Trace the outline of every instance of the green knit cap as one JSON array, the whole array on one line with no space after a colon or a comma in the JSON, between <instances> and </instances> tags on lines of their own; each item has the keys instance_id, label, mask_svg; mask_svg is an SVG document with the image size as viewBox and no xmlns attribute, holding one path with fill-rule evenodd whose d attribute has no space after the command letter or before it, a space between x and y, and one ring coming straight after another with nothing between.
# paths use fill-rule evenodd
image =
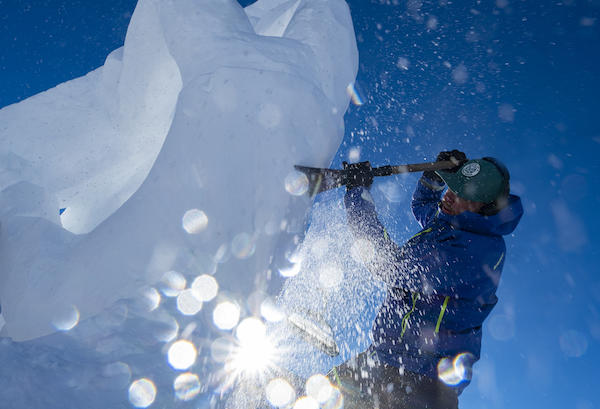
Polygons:
<instances>
[{"instance_id":1,"label":"green knit cap","mask_svg":"<svg viewBox=\"0 0 600 409\"><path fill-rule=\"evenodd\" d=\"M435 171L442 178L449 188L461 198L477 202L490 203L496 200L505 192L508 182L506 178L494 163L484 159L470 160L461 166L457 172Z\"/></svg>"}]
</instances>

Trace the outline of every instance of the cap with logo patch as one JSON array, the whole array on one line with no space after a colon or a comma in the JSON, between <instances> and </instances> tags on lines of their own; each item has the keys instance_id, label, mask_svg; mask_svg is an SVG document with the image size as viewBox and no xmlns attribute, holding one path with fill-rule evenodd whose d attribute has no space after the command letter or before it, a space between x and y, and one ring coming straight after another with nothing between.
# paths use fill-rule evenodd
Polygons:
<instances>
[{"instance_id":1,"label":"cap with logo patch","mask_svg":"<svg viewBox=\"0 0 600 409\"><path fill-rule=\"evenodd\" d=\"M504 195L508 195L509 176L505 166L495 158L486 158L470 160L465 163L455 172L435 171L455 194L461 198L477 202L490 203L495 201Z\"/></svg>"}]
</instances>

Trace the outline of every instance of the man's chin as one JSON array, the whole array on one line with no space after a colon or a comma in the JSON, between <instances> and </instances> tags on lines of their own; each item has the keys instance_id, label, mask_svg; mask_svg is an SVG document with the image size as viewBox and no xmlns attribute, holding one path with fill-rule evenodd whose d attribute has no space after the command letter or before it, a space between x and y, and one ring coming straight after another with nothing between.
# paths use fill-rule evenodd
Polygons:
<instances>
[{"instance_id":1,"label":"man's chin","mask_svg":"<svg viewBox=\"0 0 600 409\"><path fill-rule=\"evenodd\" d=\"M454 215L454 211L453 213L452 211L448 209L443 206L440 206L440 210L445 214L450 215Z\"/></svg>"}]
</instances>

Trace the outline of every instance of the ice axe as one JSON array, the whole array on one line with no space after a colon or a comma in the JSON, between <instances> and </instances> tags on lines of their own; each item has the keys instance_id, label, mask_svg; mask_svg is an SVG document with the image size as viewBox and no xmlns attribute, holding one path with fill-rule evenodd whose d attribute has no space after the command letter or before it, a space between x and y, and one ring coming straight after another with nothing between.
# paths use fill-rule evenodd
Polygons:
<instances>
[{"instance_id":1,"label":"ice axe","mask_svg":"<svg viewBox=\"0 0 600 409\"><path fill-rule=\"evenodd\" d=\"M337 188L345 185L347 180L347 171L343 169L337 169L319 168L296 165L293 167L298 171L303 173L307 176L309 184L307 193L312 197L324 191ZM374 176L386 176L405 173L444 170L456 167L459 164L449 160L444 161L391 166L393 165L387 165L371 169Z\"/></svg>"}]
</instances>

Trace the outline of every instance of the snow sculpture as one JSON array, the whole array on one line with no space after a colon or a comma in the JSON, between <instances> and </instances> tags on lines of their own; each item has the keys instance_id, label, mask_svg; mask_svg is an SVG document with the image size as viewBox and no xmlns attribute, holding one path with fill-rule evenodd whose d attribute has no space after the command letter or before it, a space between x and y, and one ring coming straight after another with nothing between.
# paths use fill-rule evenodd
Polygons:
<instances>
[{"instance_id":1,"label":"snow sculpture","mask_svg":"<svg viewBox=\"0 0 600 409\"><path fill-rule=\"evenodd\" d=\"M189 276L212 272L223 288L232 293L248 294L268 267L279 233L294 221L302 218L310 202L287 194L283 181L295 163L317 166L327 166L343 136L343 115L349 102L345 87L354 81L357 68L357 52L348 8L343 0L261 0L244 10L233 0L140 0L131 21L124 47L108 55L105 65L81 78L69 82L0 111L0 191L0 301L6 325L0 334L24 341L56 331L67 316L85 320L141 286L157 282L166 272L173 271Z\"/></svg>"}]
</instances>

